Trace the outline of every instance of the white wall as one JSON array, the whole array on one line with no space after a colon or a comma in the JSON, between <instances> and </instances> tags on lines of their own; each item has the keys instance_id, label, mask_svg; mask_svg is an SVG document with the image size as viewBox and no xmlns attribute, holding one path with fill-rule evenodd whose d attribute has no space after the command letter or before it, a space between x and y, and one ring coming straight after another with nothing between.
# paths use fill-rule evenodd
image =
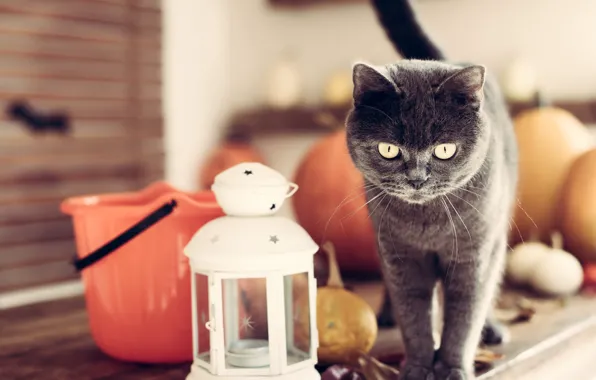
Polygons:
<instances>
[{"instance_id":1,"label":"white wall","mask_svg":"<svg viewBox=\"0 0 596 380\"><path fill-rule=\"evenodd\" d=\"M555 97L581 97L596 94L596 0L427 0L419 2L417 6L421 20L434 39L439 42L453 60L470 60L487 65L490 70L500 71L510 58L521 53L535 65L546 94ZM299 12L272 9L266 0L232 0L231 15L232 24L231 41L233 70L232 75L233 90L232 101L234 106L250 106L259 102L264 76L271 62L287 47L296 51L302 69L308 100L315 101L319 97L321 85L330 72L340 67L349 67L354 60L362 58L376 63L389 63L397 57L376 20L368 3L340 6L327 6Z\"/></svg>"},{"instance_id":2,"label":"white wall","mask_svg":"<svg viewBox=\"0 0 596 380\"><path fill-rule=\"evenodd\" d=\"M336 6L323 6L301 11L290 11L270 8L267 0L168 0L164 2L165 20L165 99L167 123L168 177L174 184L190 189L195 185L196 169L217 138L228 111L262 104L267 71L286 48L296 54L304 81L306 100L314 104L319 100L324 79L334 70L349 68L354 60L363 59L375 63L386 63L398 59L375 18L373 12L367 3ZM425 0L418 3L420 18L433 38L439 42L452 59L479 62L498 74L510 59L520 54L535 65L544 93L555 98L580 98L596 94L596 0ZM270 138L257 143L270 156L279 156L283 140L273 143ZM304 141L288 160L295 161L308 145ZM288 174L296 163L284 162L279 164Z\"/></svg>"},{"instance_id":3,"label":"white wall","mask_svg":"<svg viewBox=\"0 0 596 380\"><path fill-rule=\"evenodd\" d=\"M419 2L417 7L421 21L432 36L453 60L473 61L484 64L498 75L511 58L521 55L535 66L542 88L546 95L555 98L580 98L596 94L596 0L427 0ZM231 105L233 109L255 106L262 102L267 71L285 49L290 49L297 57L303 77L306 100L314 104L320 99L322 84L333 70L349 68L355 60L363 59L380 65L399 59L377 22L373 11L366 3L341 6L325 6L299 11L276 10L270 7L267 0L230 0L232 79ZM313 134L296 136L263 136L254 141L271 165L291 178L301 157L319 136ZM284 213L291 214L287 207Z\"/></svg>"},{"instance_id":4,"label":"white wall","mask_svg":"<svg viewBox=\"0 0 596 380\"><path fill-rule=\"evenodd\" d=\"M163 10L164 32L163 38L165 141L166 157L166 179L179 188L185 190L194 190L197 185L197 169L203 161L206 153L216 142L229 111L229 104L227 97L229 93L230 41L229 29L230 15L227 0L163 0Z\"/></svg>"}]
</instances>

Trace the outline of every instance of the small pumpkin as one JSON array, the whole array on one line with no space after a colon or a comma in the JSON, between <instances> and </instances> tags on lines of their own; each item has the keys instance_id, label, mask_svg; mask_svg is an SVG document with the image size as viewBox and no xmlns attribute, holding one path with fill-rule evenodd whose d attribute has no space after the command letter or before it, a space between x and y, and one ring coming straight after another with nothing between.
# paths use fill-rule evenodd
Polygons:
<instances>
[{"instance_id":1,"label":"small pumpkin","mask_svg":"<svg viewBox=\"0 0 596 380\"><path fill-rule=\"evenodd\" d=\"M232 139L224 142L213 150L207 158L200 171L199 176L199 183L200 189L210 189L216 175L227 169L243 162L254 162L265 163L263 156L249 142L241 140Z\"/></svg>"},{"instance_id":2,"label":"small pumpkin","mask_svg":"<svg viewBox=\"0 0 596 380\"><path fill-rule=\"evenodd\" d=\"M570 167L562 192L560 206L560 228L565 237L565 248L585 263L596 263L596 149L592 149L576 159Z\"/></svg>"},{"instance_id":3,"label":"small pumpkin","mask_svg":"<svg viewBox=\"0 0 596 380\"><path fill-rule=\"evenodd\" d=\"M286 55L277 61L270 71L266 85L266 100L268 105L273 108L285 109L297 105L301 102L303 90L303 82L297 62L288 55Z\"/></svg>"},{"instance_id":4,"label":"small pumpkin","mask_svg":"<svg viewBox=\"0 0 596 380\"><path fill-rule=\"evenodd\" d=\"M536 241L518 244L508 256L507 269L507 279L517 285L529 287L536 292L546 296L565 296L573 294L579 290L584 276L582 267L578 260L571 254L563 250L562 234L558 232L551 233L552 247Z\"/></svg>"},{"instance_id":5,"label":"small pumpkin","mask_svg":"<svg viewBox=\"0 0 596 380\"><path fill-rule=\"evenodd\" d=\"M337 258L340 268L347 273L370 274L380 274L380 267L376 250L375 234L369 218L364 191L364 179L354 165L348 153L345 130L340 130L327 136L313 146L298 166L295 179L301 190L292 197L293 208L298 221L316 241L334 241L337 251Z\"/></svg>"},{"instance_id":6,"label":"small pumpkin","mask_svg":"<svg viewBox=\"0 0 596 380\"><path fill-rule=\"evenodd\" d=\"M566 110L554 107L545 106L531 109L521 113L514 119L515 131L519 148L519 175L518 192L519 207L515 207L514 221L520 233L511 233L512 243L516 243L528 239L534 229L537 230L539 240L547 242L551 231L556 228L557 206L564 181L568 171L574 160L593 146L593 137L586 127L574 116Z\"/></svg>"},{"instance_id":7,"label":"small pumpkin","mask_svg":"<svg viewBox=\"0 0 596 380\"><path fill-rule=\"evenodd\" d=\"M369 352L377 338L378 330L375 313L368 303L356 294L345 289L336 260L334 245L330 242L326 242L322 247L329 257L330 276L326 286L318 288L317 295L317 326L319 337L318 357L320 362L330 364L356 364L361 354ZM305 322L299 325L307 325Z\"/></svg>"},{"instance_id":8,"label":"small pumpkin","mask_svg":"<svg viewBox=\"0 0 596 380\"><path fill-rule=\"evenodd\" d=\"M508 66L505 68L501 82L504 95L510 100L523 102L532 100L537 90L537 79L536 68L526 60L520 57L510 62Z\"/></svg>"},{"instance_id":9,"label":"small pumpkin","mask_svg":"<svg viewBox=\"0 0 596 380\"><path fill-rule=\"evenodd\" d=\"M567 296L576 293L581 287L583 280L583 269L579 261L571 254L563 250L562 235L558 232L553 234L553 244L552 249L547 250L532 272L529 281L530 286L536 291L546 296Z\"/></svg>"},{"instance_id":10,"label":"small pumpkin","mask_svg":"<svg viewBox=\"0 0 596 380\"><path fill-rule=\"evenodd\" d=\"M528 241L530 242L521 243L516 245L507 256L506 273L506 277L509 282L515 285L526 285L536 266L544 257L546 250L551 249L546 244L536 241Z\"/></svg>"},{"instance_id":11,"label":"small pumpkin","mask_svg":"<svg viewBox=\"0 0 596 380\"><path fill-rule=\"evenodd\" d=\"M324 90L323 99L326 104L333 106L344 106L350 104L353 98L353 87L352 72L349 70L343 70L334 73L329 77L325 85Z\"/></svg>"}]
</instances>

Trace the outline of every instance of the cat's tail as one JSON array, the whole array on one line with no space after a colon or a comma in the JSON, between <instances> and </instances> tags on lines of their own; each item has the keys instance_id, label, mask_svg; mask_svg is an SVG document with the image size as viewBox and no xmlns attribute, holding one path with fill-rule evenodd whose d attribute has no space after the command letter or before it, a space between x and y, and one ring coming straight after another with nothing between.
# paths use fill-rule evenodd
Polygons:
<instances>
[{"instance_id":1,"label":"cat's tail","mask_svg":"<svg viewBox=\"0 0 596 380\"><path fill-rule=\"evenodd\" d=\"M372 4L375 9L378 18L385 30L390 40L403 58L410 59L433 60L445 60L445 56L424 31L421 25L418 21L414 10L410 0L371 0Z\"/></svg>"}]
</instances>

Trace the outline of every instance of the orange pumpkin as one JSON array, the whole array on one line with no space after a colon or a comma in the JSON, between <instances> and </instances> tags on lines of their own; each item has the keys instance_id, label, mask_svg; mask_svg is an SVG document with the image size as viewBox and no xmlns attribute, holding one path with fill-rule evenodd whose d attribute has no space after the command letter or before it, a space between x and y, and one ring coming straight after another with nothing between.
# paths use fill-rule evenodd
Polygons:
<instances>
[{"instance_id":1,"label":"orange pumpkin","mask_svg":"<svg viewBox=\"0 0 596 380\"><path fill-rule=\"evenodd\" d=\"M548 242L550 234L556 227L557 204L559 200L561 189L569 168L574 160L592 146L593 137L581 122L569 112L555 107L541 107L522 112L514 120L516 134L519 147L519 166L518 205L515 206L514 224L511 236L512 244L519 243L522 239L527 240L534 235L541 241Z\"/></svg>"},{"instance_id":2,"label":"orange pumpkin","mask_svg":"<svg viewBox=\"0 0 596 380\"><path fill-rule=\"evenodd\" d=\"M340 130L324 138L309 151L298 167L295 182L300 186L300 190L292 198L295 213L298 221L316 241L332 240L336 246L338 263L343 272L379 274L379 262L376 252L375 237L372 225L369 219L363 187L364 183L362 176L352 163L347 147L345 130Z\"/></svg>"},{"instance_id":3,"label":"orange pumpkin","mask_svg":"<svg viewBox=\"0 0 596 380\"><path fill-rule=\"evenodd\" d=\"M332 364L355 364L357 358L360 354L369 352L377 338L378 330L375 313L369 304L362 298L353 292L346 290L336 260L336 254L333 243L327 241L321 248L327 253L330 269L327 284L317 290L317 312L316 319L319 345L318 350L318 358L321 363ZM306 291L298 301L302 303L296 319L296 341L299 346L309 346L310 337L309 310L306 306L308 299Z\"/></svg>"},{"instance_id":4,"label":"orange pumpkin","mask_svg":"<svg viewBox=\"0 0 596 380\"><path fill-rule=\"evenodd\" d=\"M264 159L261 155L250 143L243 141L226 141L211 152L200 171L199 180L200 189L210 189L216 175L229 168L243 162L254 162L265 163Z\"/></svg>"},{"instance_id":5,"label":"orange pumpkin","mask_svg":"<svg viewBox=\"0 0 596 380\"><path fill-rule=\"evenodd\" d=\"M583 154L572 164L562 191L560 207L560 228L565 237L565 245L567 250L573 254L584 263L591 262L596 264L596 148Z\"/></svg>"},{"instance_id":6,"label":"orange pumpkin","mask_svg":"<svg viewBox=\"0 0 596 380\"><path fill-rule=\"evenodd\" d=\"M584 270L584 278L583 287L588 288L596 289L596 264L586 264Z\"/></svg>"}]
</instances>

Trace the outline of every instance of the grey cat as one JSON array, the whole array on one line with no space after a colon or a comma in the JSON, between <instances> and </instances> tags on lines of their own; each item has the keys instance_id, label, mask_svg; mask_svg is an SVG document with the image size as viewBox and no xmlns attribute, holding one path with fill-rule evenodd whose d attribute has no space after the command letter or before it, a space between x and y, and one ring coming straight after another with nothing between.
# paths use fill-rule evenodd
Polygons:
<instances>
[{"instance_id":1,"label":"grey cat","mask_svg":"<svg viewBox=\"0 0 596 380\"><path fill-rule=\"evenodd\" d=\"M356 64L353 69L354 105L347 118L347 142L352 160L365 178L369 212L378 236L378 249L394 312L404 337L406 360L399 379L453 380L474 378L473 365L475 353L482 336L495 343L502 341L503 329L490 316L491 305L501 281L507 246L507 237L517 181L517 147L511 120L498 86L482 66L446 63L442 53L425 34L417 21L411 3L405 0L373 0L377 14L388 35L405 60L377 68L364 64ZM443 326L438 351L433 340L432 311L433 295L438 282L443 290Z\"/></svg>"}]
</instances>

